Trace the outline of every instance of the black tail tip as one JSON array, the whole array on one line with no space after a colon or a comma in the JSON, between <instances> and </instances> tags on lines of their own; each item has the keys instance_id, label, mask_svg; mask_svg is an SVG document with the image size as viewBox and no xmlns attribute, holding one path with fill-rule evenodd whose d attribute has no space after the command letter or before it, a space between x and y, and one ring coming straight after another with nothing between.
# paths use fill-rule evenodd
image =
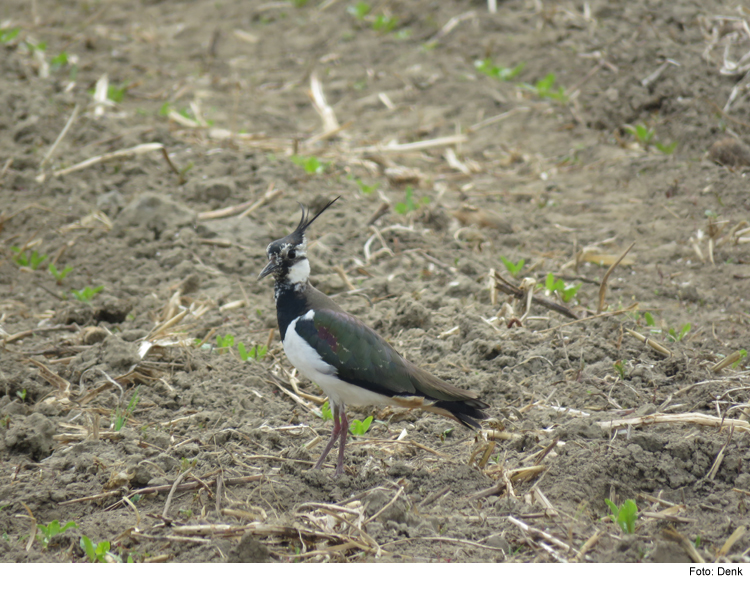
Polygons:
<instances>
[{"instance_id":1,"label":"black tail tip","mask_svg":"<svg viewBox=\"0 0 750 591\"><path fill-rule=\"evenodd\" d=\"M469 402L463 401L441 401L434 404L435 406L448 411L459 422L466 427L474 429L481 429L480 421L490 418L488 414L481 409L488 408L487 404L480 401L473 401Z\"/></svg>"}]
</instances>

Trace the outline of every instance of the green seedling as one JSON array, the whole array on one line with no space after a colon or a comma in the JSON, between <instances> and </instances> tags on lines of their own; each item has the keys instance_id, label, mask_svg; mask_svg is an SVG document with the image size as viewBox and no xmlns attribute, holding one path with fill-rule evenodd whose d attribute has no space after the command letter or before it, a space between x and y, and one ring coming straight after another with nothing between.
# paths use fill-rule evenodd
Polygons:
<instances>
[{"instance_id":1,"label":"green seedling","mask_svg":"<svg viewBox=\"0 0 750 591\"><path fill-rule=\"evenodd\" d=\"M42 545L45 551L53 537L59 534L63 533L69 529L77 529L78 527L76 523L72 521L67 522L65 525L61 526L58 520L54 520L46 526L37 523L37 529L39 533L37 533L36 538Z\"/></svg>"},{"instance_id":2,"label":"green seedling","mask_svg":"<svg viewBox=\"0 0 750 591\"><path fill-rule=\"evenodd\" d=\"M364 183L361 179L354 179L355 182L363 195L368 195L372 193L379 187L380 183L378 182L372 185L368 185Z\"/></svg>"},{"instance_id":3,"label":"green seedling","mask_svg":"<svg viewBox=\"0 0 750 591\"><path fill-rule=\"evenodd\" d=\"M24 42L29 51L33 53L36 51L43 52L46 50L47 46L46 42L33 43L33 42L26 40Z\"/></svg>"},{"instance_id":4,"label":"green seedling","mask_svg":"<svg viewBox=\"0 0 750 591\"><path fill-rule=\"evenodd\" d=\"M60 272L53 263L50 263L48 267L49 272L53 275L58 285L61 285L66 276L73 270L73 267L68 265Z\"/></svg>"},{"instance_id":5,"label":"green seedling","mask_svg":"<svg viewBox=\"0 0 750 591\"><path fill-rule=\"evenodd\" d=\"M197 458L190 460L182 456L181 461L181 472L185 473L195 468L197 464L198 460Z\"/></svg>"},{"instance_id":6,"label":"green seedling","mask_svg":"<svg viewBox=\"0 0 750 591\"><path fill-rule=\"evenodd\" d=\"M441 433L440 438L443 443L447 438L451 436L454 430L453 428L449 428L447 429Z\"/></svg>"},{"instance_id":7,"label":"green seedling","mask_svg":"<svg viewBox=\"0 0 750 591\"><path fill-rule=\"evenodd\" d=\"M123 560L118 556L110 551L111 546L109 541L105 541L101 542L96 545L86 536L82 536L80 542L80 547L83 549L91 563L102 563L115 562L119 563Z\"/></svg>"},{"instance_id":8,"label":"green seedling","mask_svg":"<svg viewBox=\"0 0 750 591\"><path fill-rule=\"evenodd\" d=\"M53 71L58 70L65 66L69 63L69 57L66 52L62 52L50 60L50 66Z\"/></svg>"},{"instance_id":9,"label":"green seedling","mask_svg":"<svg viewBox=\"0 0 750 591\"><path fill-rule=\"evenodd\" d=\"M139 401L139 386L135 388L135 389L125 410L123 411L118 407L115 413L115 419L113 428L115 432L119 432L126 423L128 419L132 417L135 408Z\"/></svg>"},{"instance_id":10,"label":"green seedling","mask_svg":"<svg viewBox=\"0 0 750 591\"><path fill-rule=\"evenodd\" d=\"M8 44L16 38L20 32L20 27L16 27L11 29L5 28L7 29L0 29L0 44Z\"/></svg>"},{"instance_id":11,"label":"green seedling","mask_svg":"<svg viewBox=\"0 0 750 591\"><path fill-rule=\"evenodd\" d=\"M372 27L374 31L385 34L393 31L397 27L398 23L398 18L394 16L388 16L384 14L376 16L372 24Z\"/></svg>"},{"instance_id":12,"label":"green seedling","mask_svg":"<svg viewBox=\"0 0 750 591\"><path fill-rule=\"evenodd\" d=\"M525 259L520 259L517 263L513 263L505 257L501 255L501 260L509 273L515 278L519 275L525 264Z\"/></svg>"},{"instance_id":13,"label":"green seedling","mask_svg":"<svg viewBox=\"0 0 750 591\"><path fill-rule=\"evenodd\" d=\"M370 416L362 421L355 419L351 422L349 429L350 433L355 436L360 436L366 434L369 429L371 424L373 420L373 416Z\"/></svg>"},{"instance_id":14,"label":"green seedling","mask_svg":"<svg viewBox=\"0 0 750 591\"><path fill-rule=\"evenodd\" d=\"M635 523L638 515L637 506L634 500L630 499L626 500L619 508L609 499L605 499L605 502L610 509L612 521L618 524L623 532L627 534L633 534L635 531Z\"/></svg>"},{"instance_id":15,"label":"green seedling","mask_svg":"<svg viewBox=\"0 0 750 591\"><path fill-rule=\"evenodd\" d=\"M401 215L405 215L411 212L418 210L422 205L426 205L430 203L430 199L428 197L424 197L418 201L415 201L413 195L413 190L411 186L407 186L405 194L405 198L403 202L395 203L394 208L395 212Z\"/></svg>"},{"instance_id":16,"label":"green seedling","mask_svg":"<svg viewBox=\"0 0 750 591\"><path fill-rule=\"evenodd\" d=\"M555 89L555 84L556 78L555 74L551 73L537 81L533 86L526 84L521 84L521 87L532 92L541 98L548 98L556 101L565 104L569 101L569 97L563 86L558 84Z\"/></svg>"},{"instance_id":17,"label":"green seedling","mask_svg":"<svg viewBox=\"0 0 750 591\"><path fill-rule=\"evenodd\" d=\"M239 343L237 347L240 357L243 361L247 361L250 359L257 361L261 361L266 356L267 352L267 346L263 345L255 345L248 351L243 343Z\"/></svg>"},{"instance_id":18,"label":"green seedling","mask_svg":"<svg viewBox=\"0 0 750 591\"><path fill-rule=\"evenodd\" d=\"M177 111L180 115L186 119L191 121L197 124L199 123L196 117L186 108L182 108ZM167 116L169 113L168 111Z\"/></svg>"},{"instance_id":19,"label":"green seedling","mask_svg":"<svg viewBox=\"0 0 750 591\"><path fill-rule=\"evenodd\" d=\"M644 315L644 319L646 323L646 325L651 327L655 326L655 321L653 317L649 312L645 312Z\"/></svg>"},{"instance_id":20,"label":"green seedling","mask_svg":"<svg viewBox=\"0 0 750 591\"><path fill-rule=\"evenodd\" d=\"M625 130L633 136L641 145L647 146L650 144L655 134L655 129L646 127L645 125L637 124L634 126L629 125L625 126Z\"/></svg>"},{"instance_id":21,"label":"green seedling","mask_svg":"<svg viewBox=\"0 0 750 591\"><path fill-rule=\"evenodd\" d=\"M636 124L635 126L627 125L624 129L634 137L638 143L645 147L653 146L665 155L669 155L673 153L678 144L676 141L668 144L664 144L655 140L655 129L641 124Z\"/></svg>"},{"instance_id":22,"label":"green seedling","mask_svg":"<svg viewBox=\"0 0 750 591\"><path fill-rule=\"evenodd\" d=\"M621 359L619 360L613 364L614 368L617 372L619 376L620 380L624 380L626 375L625 368L625 366Z\"/></svg>"},{"instance_id":23,"label":"green seedling","mask_svg":"<svg viewBox=\"0 0 750 591\"><path fill-rule=\"evenodd\" d=\"M90 304L91 300L100 292L104 289L102 285L94 288L87 286L80 290L71 290L71 294L79 301L83 303Z\"/></svg>"},{"instance_id":24,"label":"green seedling","mask_svg":"<svg viewBox=\"0 0 750 591\"><path fill-rule=\"evenodd\" d=\"M518 76L525 67L525 61L512 68L501 67L494 64L490 58L482 60L477 60L474 64L477 71L495 79L503 81L508 81Z\"/></svg>"},{"instance_id":25,"label":"green seedling","mask_svg":"<svg viewBox=\"0 0 750 591\"><path fill-rule=\"evenodd\" d=\"M128 86L127 82L120 85L109 84L107 88L107 98L112 101L116 103L121 103L125 96Z\"/></svg>"},{"instance_id":26,"label":"green seedling","mask_svg":"<svg viewBox=\"0 0 750 591\"><path fill-rule=\"evenodd\" d=\"M16 391L16 395L20 398L21 401L25 402L27 394L27 393L26 389L24 389L20 391Z\"/></svg>"},{"instance_id":27,"label":"green seedling","mask_svg":"<svg viewBox=\"0 0 750 591\"><path fill-rule=\"evenodd\" d=\"M668 332L668 339L672 342L676 342L680 341L688 334L691 329L691 323L687 323L682 325L678 333L674 328L670 328Z\"/></svg>"},{"instance_id":28,"label":"green seedling","mask_svg":"<svg viewBox=\"0 0 750 591\"><path fill-rule=\"evenodd\" d=\"M307 4L308 0L292 0L292 3L295 8L301 8L305 6Z\"/></svg>"},{"instance_id":29,"label":"green seedling","mask_svg":"<svg viewBox=\"0 0 750 591\"><path fill-rule=\"evenodd\" d=\"M20 266L29 268L35 271L46 259L47 255L43 255L34 250L30 254L25 251L23 251L18 247L11 247L11 250L17 254L13 258L14 262Z\"/></svg>"},{"instance_id":30,"label":"green seedling","mask_svg":"<svg viewBox=\"0 0 750 591\"><path fill-rule=\"evenodd\" d=\"M293 163L301 167L309 174L323 174L329 166L328 163L318 160L318 158L314 156L305 157L298 155L292 155L291 160Z\"/></svg>"},{"instance_id":31,"label":"green seedling","mask_svg":"<svg viewBox=\"0 0 750 591\"><path fill-rule=\"evenodd\" d=\"M371 6L366 2L357 2L356 4L352 5L347 8L347 12L355 17L357 20L362 21L369 14L371 10Z\"/></svg>"},{"instance_id":32,"label":"green seedling","mask_svg":"<svg viewBox=\"0 0 750 591\"><path fill-rule=\"evenodd\" d=\"M679 142L674 141L665 145L658 141L653 144L659 151L666 155L672 154L676 148Z\"/></svg>"},{"instance_id":33,"label":"green seedling","mask_svg":"<svg viewBox=\"0 0 750 591\"><path fill-rule=\"evenodd\" d=\"M228 334L223 337L219 335L216 336L217 347L221 349L233 347L235 342L234 335Z\"/></svg>"},{"instance_id":34,"label":"green seedling","mask_svg":"<svg viewBox=\"0 0 750 591\"><path fill-rule=\"evenodd\" d=\"M735 361L732 363L731 367L732 369L736 369L745 358L747 358L747 350L743 349L742 349L738 351L739 358Z\"/></svg>"},{"instance_id":35,"label":"green seedling","mask_svg":"<svg viewBox=\"0 0 750 591\"><path fill-rule=\"evenodd\" d=\"M330 407L328 399L322 406L320 410L321 416L324 421L333 420L333 415Z\"/></svg>"},{"instance_id":36,"label":"green seedling","mask_svg":"<svg viewBox=\"0 0 750 591\"><path fill-rule=\"evenodd\" d=\"M565 303L568 303L576 294L582 285L581 283L574 285L568 285L561 279L555 279L553 273L548 273L545 283L545 290L550 294L557 292Z\"/></svg>"},{"instance_id":37,"label":"green seedling","mask_svg":"<svg viewBox=\"0 0 750 591\"><path fill-rule=\"evenodd\" d=\"M124 98L128 88L128 82L120 85L112 84L108 84L107 89L107 99L115 103L121 103ZM88 90L89 95L94 95L96 90L95 88L92 88Z\"/></svg>"}]
</instances>

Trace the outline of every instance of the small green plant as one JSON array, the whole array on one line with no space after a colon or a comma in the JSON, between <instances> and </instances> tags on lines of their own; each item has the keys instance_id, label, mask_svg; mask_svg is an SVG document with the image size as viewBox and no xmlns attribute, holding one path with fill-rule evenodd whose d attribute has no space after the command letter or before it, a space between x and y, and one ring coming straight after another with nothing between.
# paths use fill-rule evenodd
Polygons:
<instances>
[{"instance_id":1,"label":"small green plant","mask_svg":"<svg viewBox=\"0 0 750 591\"><path fill-rule=\"evenodd\" d=\"M513 263L505 257L501 255L501 260L506 268L510 275L515 278L519 275L525 264L525 259L520 259L517 263Z\"/></svg>"},{"instance_id":2,"label":"small green plant","mask_svg":"<svg viewBox=\"0 0 750 591\"><path fill-rule=\"evenodd\" d=\"M369 14L371 10L371 6L366 2L362 1L348 7L347 12L352 15L358 20L362 21Z\"/></svg>"},{"instance_id":3,"label":"small green plant","mask_svg":"<svg viewBox=\"0 0 750 591\"><path fill-rule=\"evenodd\" d=\"M34 43L28 40L23 41L30 52L36 52L34 51L44 52L47 47L47 43L45 42Z\"/></svg>"},{"instance_id":4,"label":"small green plant","mask_svg":"<svg viewBox=\"0 0 750 591\"><path fill-rule=\"evenodd\" d=\"M227 334L224 336L217 335L216 338L217 348L223 349L230 348L234 346L235 342L234 336L230 334Z\"/></svg>"},{"instance_id":5,"label":"small green plant","mask_svg":"<svg viewBox=\"0 0 750 591\"><path fill-rule=\"evenodd\" d=\"M102 285L94 288L87 286L80 290L71 290L71 294L79 301L83 303L90 304L91 300L99 293L104 289Z\"/></svg>"},{"instance_id":6,"label":"small green plant","mask_svg":"<svg viewBox=\"0 0 750 591\"><path fill-rule=\"evenodd\" d=\"M69 57L66 52L62 52L50 60L50 66L53 71L58 70L65 66L69 63Z\"/></svg>"},{"instance_id":7,"label":"small green plant","mask_svg":"<svg viewBox=\"0 0 750 591\"><path fill-rule=\"evenodd\" d=\"M247 361L251 359L256 361L260 361L266 356L267 352L267 346L263 345L255 345L248 351L243 343L240 342L237 347L240 357L243 361Z\"/></svg>"},{"instance_id":8,"label":"small green plant","mask_svg":"<svg viewBox=\"0 0 750 591\"><path fill-rule=\"evenodd\" d=\"M49 272L53 275L58 285L61 285L66 276L73 270L73 267L68 265L60 272L53 263L50 263L48 267Z\"/></svg>"},{"instance_id":9,"label":"small green plant","mask_svg":"<svg viewBox=\"0 0 750 591\"><path fill-rule=\"evenodd\" d=\"M569 97L563 86L558 84L556 88L555 87L556 75L551 73L539 80L532 86L527 84L523 84L520 86L532 92L541 98L548 98L556 101L562 104L566 104L569 100Z\"/></svg>"},{"instance_id":10,"label":"small green plant","mask_svg":"<svg viewBox=\"0 0 750 591\"><path fill-rule=\"evenodd\" d=\"M332 420L333 416L328 400L322 405L320 410L322 419L325 421Z\"/></svg>"},{"instance_id":11,"label":"small green plant","mask_svg":"<svg viewBox=\"0 0 750 591\"><path fill-rule=\"evenodd\" d=\"M115 413L115 418L113 428L115 432L119 432L126 423L128 419L132 417L135 408L139 401L139 386L135 388L135 389L125 410L123 411L118 407Z\"/></svg>"},{"instance_id":12,"label":"small green plant","mask_svg":"<svg viewBox=\"0 0 750 591\"><path fill-rule=\"evenodd\" d=\"M122 562L122 559L118 556L110 551L111 545L109 541L104 541L95 545L90 538L86 536L82 536L80 542L80 546L83 550L91 563L95 563Z\"/></svg>"},{"instance_id":13,"label":"small green plant","mask_svg":"<svg viewBox=\"0 0 750 591\"><path fill-rule=\"evenodd\" d=\"M679 142L674 141L666 145L661 143L657 141L653 144L659 151L666 155L672 154L676 148Z\"/></svg>"},{"instance_id":14,"label":"small green plant","mask_svg":"<svg viewBox=\"0 0 750 591\"><path fill-rule=\"evenodd\" d=\"M736 369L740 364L747 356L748 355L747 350L743 349L742 349L738 351L739 358L735 361L732 363L731 367L732 369Z\"/></svg>"},{"instance_id":15,"label":"small green plant","mask_svg":"<svg viewBox=\"0 0 750 591\"><path fill-rule=\"evenodd\" d=\"M646 325L651 327L655 326L655 321L653 317L649 312L645 312L644 315L644 319L646 323Z\"/></svg>"},{"instance_id":16,"label":"small green plant","mask_svg":"<svg viewBox=\"0 0 750 591\"><path fill-rule=\"evenodd\" d=\"M605 502L609 508L611 513L612 521L619 525L623 533L632 534L635 532L635 523L638 515L637 506L634 500L630 499L626 500L619 508L609 499L605 499Z\"/></svg>"},{"instance_id":17,"label":"small green plant","mask_svg":"<svg viewBox=\"0 0 750 591\"><path fill-rule=\"evenodd\" d=\"M688 334L691 329L691 323L687 323L682 325L678 333L673 327L669 329L667 337L671 342L676 342L680 341Z\"/></svg>"},{"instance_id":18,"label":"small green plant","mask_svg":"<svg viewBox=\"0 0 750 591\"><path fill-rule=\"evenodd\" d=\"M120 85L109 84L107 88L107 98L112 101L116 103L121 103L125 96L128 86L127 82Z\"/></svg>"},{"instance_id":19,"label":"small green plant","mask_svg":"<svg viewBox=\"0 0 750 591\"><path fill-rule=\"evenodd\" d=\"M198 458L193 458L195 459L190 460L182 456L181 461L181 472L187 472L195 468L198 462Z\"/></svg>"},{"instance_id":20,"label":"small green plant","mask_svg":"<svg viewBox=\"0 0 750 591\"><path fill-rule=\"evenodd\" d=\"M292 2L293 6L297 8L301 8L305 6L307 4L308 0L292 0Z\"/></svg>"},{"instance_id":21,"label":"small green plant","mask_svg":"<svg viewBox=\"0 0 750 591\"><path fill-rule=\"evenodd\" d=\"M443 442L452 435L452 434L454 430L452 427L447 429L440 434L440 440Z\"/></svg>"},{"instance_id":22,"label":"small green plant","mask_svg":"<svg viewBox=\"0 0 750 591\"><path fill-rule=\"evenodd\" d=\"M72 521L67 522L65 525L61 526L58 520L53 520L46 526L37 523L37 529L39 533L37 533L36 538L42 545L45 550L48 546L53 537L59 534L63 533L69 529L77 529L78 527L76 523Z\"/></svg>"},{"instance_id":23,"label":"small green plant","mask_svg":"<svg viewBox=\"0 0 750 591\"><path fill-rule=\"evenodd\" d=\"M34 250L30 254L22 250L18 247L11 247L11 250L17 254L13 258L14 262L20 266L29 268L35 271L46 259L47 255L43 255Z\"/></svg>"},{"instance_id":24,"label":"small green plant","mask_svg":"<svg viewBox=\"0 0 750 591\"><path fill-rule=\"evenodd\" d=\"M398 25L398 18L395 16L390 16L383 14L376 16L372 24L372 27L374 31L385 34L390 32L394 30Z\"/></svg>"},{"instance_id":25,"label":"small green plant","mask_svg":"<svg viewBox=\"0 0 750 591\"><path fill-rule=\"evenodd\" d=\"M620 380L624 380L626 375L625 366L622 360L618 360L613 364L614 368L615 369L619 376Z\"/></svg>"},{"instance_id":26,"label":"small green plant","mask_svg":"<svg viewBox=\"0 0 750 591\"><path fill-rule=\"evenodd\" d=\"M552 273L548 273L545 282L545 291L550 294L557 292L565 303L569 302L576 294L582 285L581 283L574 285L568 285L561 279L556 279Z\"/></svg>"},{"instance_id":27,"label":"small green plant","mask_svg":"<svg viewBox=\"0 0 750 591\"><path fill-rule=\"evenodd\" d=\"M373 420L373 416L370 416L365 419L361 421L357 419L354 419L349 426L349 430L352 435L356 436L360 436L366 434L369 429L371 424Z\"/></svg>"},{"instance_id":28,"label":"small green plant","mask_svg":"<svg viewBox=\"0 0 750 591\"><path fill-rule=\"evenodd\" d=\"M482 60L477 60L474 64L477 71L493 78L503 81L508 81L518 76L525 67L525 62L521 62L516 66L512 68L501 67L494 64L490 58Z\"/></svg>"},{"instance_id":29,"label":"small green plant","mask_svg":"<svg viewBox=\"0 0 750 591\"><path fill-rule=\"evenodd\" d=\"M634 126L629 125L625 126L625 130L633 136L641 145L647 146L650 144L655 134L655 129L646 127L645 125L637 124Z\"/></svg>"},{"instance_id":30,"label":"small green plant","mask_svg":"<svg viewBox=\"0 0 750 591\"><path fill-rule=\"evenodd\" d=\"M372 185L365 184L362 180L357 178L353 178L353 179L362 193L364 195L368 195L372 193L379 187L380 183L378 182Z\"/></svg>"},{"instance_id":31,"label":"small green plant","mask_svg":"<svg viewBox=\"0 0 750 591\"><path fill-rule=\"evenodd\" d=\"M19 397L22 402L25 402L27 394L27 393L26 389L22 389L21 391L16 391L16 395Z\"/></svg>"},{"instance_id":32,"label":"small green plant","mask_svg":"<svg viewBox=\"0 0 750 591\"><path fill-rule=\"evenodd\" d=\"M318 160L318 158L314 156L305 157L298 155L292 155L291 160L293 163L301 167L309 174L323 174L329 166L328 163Z\"/></svg>"},{"instance_id":33,"label":"small green plant","mask_svg":"<svg viewBox=\"0 0 750 591\"><path fill-rule=\"evenodd\" d=\"M676 148L678 144L676 141L668 144L664 144L655 140L655 129L641 124L637 124L633 126L629 125L625 126L625 131L631 134L641 146L648 147L652 145L658 150L666 155L672 154Z\"/></svg>"},{"instance_id":34,"label":"small green plant","mask_svg":"<svg viewBox=\"0 0 750 591\"><path fill-rule=\"evenodd\" d=\"M10 28L0 29L0 44L8 44L16 38L20 32L20 27L16 27L11 29Z\"/></svg>"},{"instance_id":35,"label":"small green plant","mask_svg":"<svg viewBox=\"0 0 750 591\"><path fill-rule=\"evenodd\" d=\"M404 202L395 203L394 208L395 212L401 215L405 215L411 212L418 210L422 205L426 205L430 203L430 199L428 197L424 197L418 201L415 201L413 195L413 190L411 186L406 187Z\"/></svg>"}]
</instances>

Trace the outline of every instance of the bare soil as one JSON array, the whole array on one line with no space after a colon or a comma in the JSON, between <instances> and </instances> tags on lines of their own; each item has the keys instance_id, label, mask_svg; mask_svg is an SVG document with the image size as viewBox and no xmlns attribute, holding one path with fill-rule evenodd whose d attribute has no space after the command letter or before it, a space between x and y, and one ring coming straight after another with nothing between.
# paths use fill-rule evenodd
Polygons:
<instances>
[{"instance_id":1,"label":"bare soil","mask_svg":"<svg viewBox=\"0 0 750 591\"><path fill-rule=\"evenodd\" d=\"M87 561L79 539L110 543L111 560L198 562L245 561L749 561L750 379L746 357L715 371L715 364L748 346L750 255L747 227L750 112L744 62L750 40L736 3L644 0L572 2L508 0L492 15L483 1L376 1L361 19L350 2L130 1L95 2L6 0L0 8L0 519L1 561ZM495 417L477 434L441 417L392 409L350 409L351 418L375 417L369 432L350 441L344 477L310 469L332 427L320 417L321 391L295 376L278 339L271 283L254 280L265 262L265 245L295 227L301 202L315 209L339 194L344 198L314 224L310 253L313 283L388 338L405 356L447 380L480 393ZM565 304L578 320L534 302L524 318L524 304L496 288L495 273L517 287L525 276L544 286L549 274L581 289ZM605 499L637 502L636 533L627 534L611 521ZM475 67L486 58L499 67L525 66L513 80L500 80ZM335 119L325 124L312 99L311 78L318 79ZM43 544L40 528L55 520L78 525ZM238 343L269 347L266 354L243 362ZM146 144L137 155L115 155L69 171L75 164ZM632 249L608 277L600 306L600 289L610 264L632 243ZM500 257L526 266L513 278ZM58 282L47 269L50 263L70 272ZM94 91L107 75L109 100ZM217 346L229 334L235 346Z\"/></svg>"}]
</instances>

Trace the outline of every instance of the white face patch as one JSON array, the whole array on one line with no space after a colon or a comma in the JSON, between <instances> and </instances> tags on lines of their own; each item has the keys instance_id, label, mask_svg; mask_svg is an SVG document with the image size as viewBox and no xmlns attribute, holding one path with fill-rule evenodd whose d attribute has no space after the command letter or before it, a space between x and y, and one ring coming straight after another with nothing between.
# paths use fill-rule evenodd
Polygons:
<instances>
[{"instance_id":1,"label":"white face patch","mask_svg":"<svg viewBox=\"0 0 750 591\"><path fill-rule=\"evenodd\" d=\"M299 286L305 286L310 274L310 267L309 262L306 258L296 262L289 270L288 277L289 282L296 287Z\"/></svg>"}]
</instances>

